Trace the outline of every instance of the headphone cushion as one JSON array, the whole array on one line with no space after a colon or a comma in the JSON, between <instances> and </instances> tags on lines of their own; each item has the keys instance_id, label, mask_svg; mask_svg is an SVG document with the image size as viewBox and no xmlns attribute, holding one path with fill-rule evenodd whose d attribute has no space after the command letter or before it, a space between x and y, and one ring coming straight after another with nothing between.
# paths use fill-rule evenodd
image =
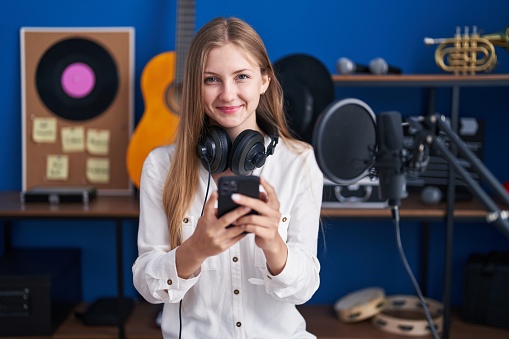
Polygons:
<instances>
[{"instance_id":1,"label":"headphone cushion","mask_svg":"<svg viewBox=\"0 0 509 339\"><path fill-rule=\"evenodd\" d=\"M210 126L209 129L208 134L204 136L204 146L207 151L207 155L210 160L210 170L212 174L224 172L227 168L229 163L230 151L232 147L231 145L231 141L226 131L222 128L218 126ZM207 164L202 157L202 164L207 168Z\"/></svg>"},{"instance_id":2,"label":"headphone cushion","mask_svg":"<svg viewBox=\"0 0 509 339\"><path fill-rule=\"evenodd\" d=\"M251 162L255 157L256 155L260 153L264 155L265 151L264 140L263 136L259 132L247 129L240 133L235 140L232 146L230 157L230 168L232 172L238 175L248 175L256 166Z\"/></svg>"}]
</instances>

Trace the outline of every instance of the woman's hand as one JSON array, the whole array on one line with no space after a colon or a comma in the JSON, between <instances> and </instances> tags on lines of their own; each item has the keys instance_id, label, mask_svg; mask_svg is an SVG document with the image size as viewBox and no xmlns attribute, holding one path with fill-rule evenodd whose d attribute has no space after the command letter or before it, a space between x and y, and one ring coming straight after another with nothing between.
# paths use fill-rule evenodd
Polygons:
<instances>
[{"instance_id":1,"label":"woman's hand","mask_svg":"<svg viewBox=\"0 0 509 339\"><path fill-rule=\"evenodd\" d=\"M217 211L214 206L218 198L218 193L214 192L205 204L204 212L198 221L195 231L188 239L181 244L177 250L176 258L177 270L180 277L187 278L193 274L198 269L205 259L223 252L245 236L244 230L237 227L232 227L228 228L226 227L252 210L248 207L241 206L217 219Z\"/></svg>"},{"instance_id":2,"label":"woman's hand","mask_svg":"<svg viewBox=\"0 0 509 339\"><path fill-rule=\"evenodd\" d=\"M218 192L216 191L210 197L205 206L203 216L199 219L195 230L192 236L193 241L202 254L207 257L219 254L227 249L240 240L240 237L244 232L235 227L231 228L226 227L252 210L247 207L239 207L217 219L217 209L214 207L218 198Z\"/></svg>"},{"instance_id":3,"label":"woman's hand","mask_svg":"<svg viewBox=\"0 0 509 339\"><path fill-rule=\"evenodd\" d=\"M233 223L239 228L255 235L255 244L264 251L268 267L272 274L276 275L280 273L285 266L287 255L287 247L283 240L279 234L278 229L281 217L280 208L280 204L273 187L264 179L260 177L260 182L266 192L260 192L260 199L251 198L240 194L233 194L232 199L238 204L249 208L258 212L258 215L251 214L240 217Z\"/></svg>"}]
</instances>

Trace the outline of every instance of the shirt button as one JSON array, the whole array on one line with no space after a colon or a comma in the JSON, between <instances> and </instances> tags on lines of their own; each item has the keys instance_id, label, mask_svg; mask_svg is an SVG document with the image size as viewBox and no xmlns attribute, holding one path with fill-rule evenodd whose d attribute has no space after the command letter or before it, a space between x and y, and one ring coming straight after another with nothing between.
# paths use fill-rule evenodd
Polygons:
<instances>
[{"instance_id":1,"label":"shirt button","mask_svg":"<svg viewBox=\"0 0 509 339\"><path fill-rule=\"evenodd\" d=\"M236 257L234 257L232 258L233 262L237 262L238 260L238 258Z\"/></svg>"},{"instance_id":2,"label":"shirt button","mask_svg":"<svg viewBox=\"0 0 509 339\"><path fill-rule=\"evenodd\" d=\"M287 221L287 218L285 217L283 217L282 221L285 222Z\"/></svg>"},{"instance_id":3,"label":"shirt button","mask_svg":"<svg viewBox=\"0 0 509 339\"><path fill-rule=\"evenodd\" d=\"M167 282L168 285L172 285L172 280L170 279L168 279Z\"/></svg>"},{"instance_id":4,"label":"shirt button","mask_svg":"<svg viewBox=\"0 0 509 339\"><path fill-rule=\"evenodd\" d=\"M235 295L237 295L241 292L237 289L235 289L234 292Z\"/></svg>"},{"instance_id":5,"label":"shirt button","mask_svg":"<svg viewBox=\"0 0 509 339\"><path fill-rule=\"evenodd\" d=\"M189 221L189 219L188 218L184 218L183 221L183 223L187 224Z\"/></svg>"},{"instance_id":6,"label":"shirt button","mask_svg":"<svg viewBox=\"0 0 509 339\"><path fill-rule=\"evenodd\" d=\"M237 327L241 327L241 322L237 322L236 325Z\"/></svg>"},{"instance_id":7,"label":"shirt button","mask_svg":"<svg viewBox=\"0 0 509 339\"><path fill-rule=\"evenodd\" d=\"M268 275L267 274L267 278L270 280L272 280L272 277Z\"/></svg>"}]
</instances>

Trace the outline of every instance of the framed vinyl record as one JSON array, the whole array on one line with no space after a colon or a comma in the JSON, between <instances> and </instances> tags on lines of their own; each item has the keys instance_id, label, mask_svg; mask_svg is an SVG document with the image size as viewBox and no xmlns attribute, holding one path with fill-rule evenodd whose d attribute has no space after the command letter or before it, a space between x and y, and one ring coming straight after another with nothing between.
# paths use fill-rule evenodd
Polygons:
<instances>
[{"instance_id":1,"label":"framed vinyl record","mask_svg":"<svg viewBox=\"0 0 509 339\"><path fill-rule=\"evenodd\" d=\"M133 127L134 55L134 29L130 27L84 28L41 28L25 27L20 29L22 106L23 191L39 188L96 187L98 194L132 194L132 186L125 164L125 155Z\"/></svg>"}]
</instances>

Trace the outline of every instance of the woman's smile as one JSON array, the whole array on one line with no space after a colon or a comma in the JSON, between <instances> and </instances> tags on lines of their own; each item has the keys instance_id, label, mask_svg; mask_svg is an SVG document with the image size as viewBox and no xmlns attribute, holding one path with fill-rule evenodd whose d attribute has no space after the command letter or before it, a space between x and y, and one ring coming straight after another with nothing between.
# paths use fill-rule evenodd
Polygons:
<instances>
[{"instance_id":1,"label":"woman's smile","mask_svg":"<svg viewBox=\"0 0 509 339\"><path fill-rule=\"evenodd\" d=\"M242 106L243 105L240 105L236 106L220 106L216 108L218 109L225 114L233 114L237 112Z\"/></svg>"}]
</instances>

